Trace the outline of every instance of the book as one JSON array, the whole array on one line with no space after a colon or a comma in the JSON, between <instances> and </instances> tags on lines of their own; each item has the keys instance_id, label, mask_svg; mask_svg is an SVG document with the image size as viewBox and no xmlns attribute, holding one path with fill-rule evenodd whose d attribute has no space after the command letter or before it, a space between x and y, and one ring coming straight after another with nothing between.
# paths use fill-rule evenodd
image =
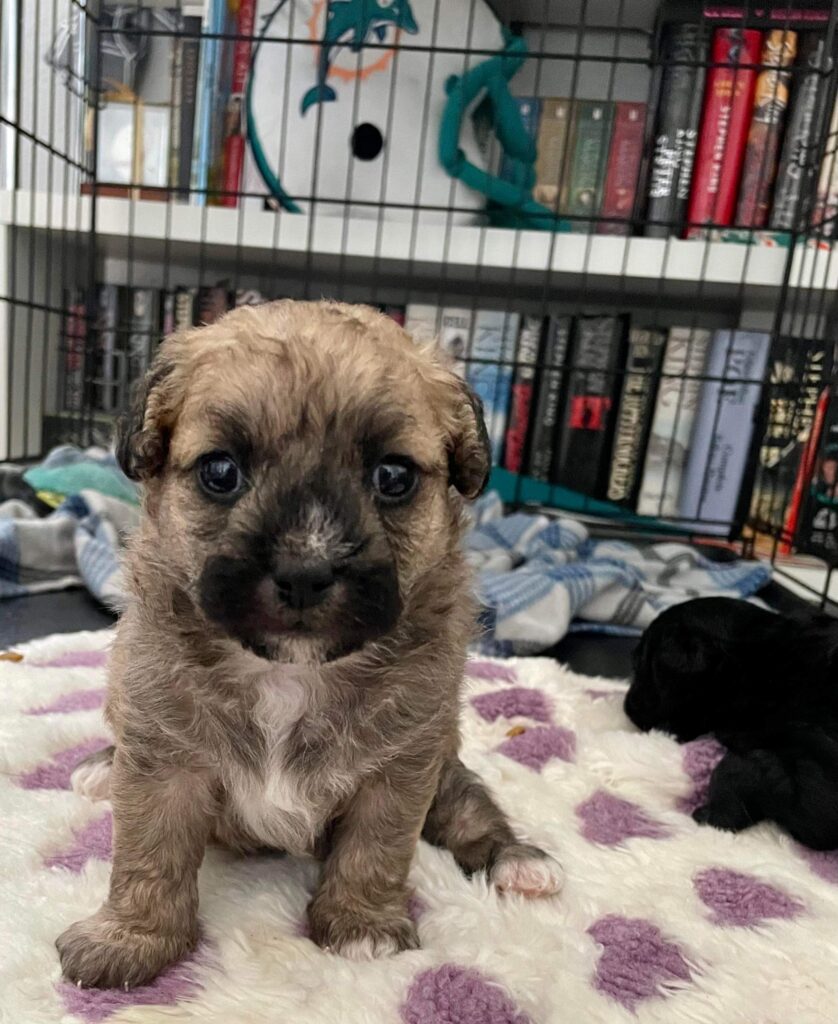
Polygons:
<instances>
[{"instance_id":1,"label":"book","mask_svg":"<svg viewBox=\"0 0 838 1024\"><path fill-rule=\"evenodd\" d=\"M500 178L529 190L530 184L528 177L529 165L517 159L507 152L502 151L498 172ZM537 137L541 105L541 101L536 97L512 97L516 106L527 134L531 140L535 141Z\"/></svg>"},{"instance_id":2,"label":"book","mask_svg":"<svg viewBox=\"0 0 838 1024\"><path fill-rule=\"evenodd\" d=\"M791 74L789 70L797 52L797 32L779 29L767 32L764 37L761 63L764 69L757 76L753 109L746 147L735 219L736 225L746 228L760 228L767 224L777 166L779 147L788 101Z\"/></svg>"},{"instance_id":3,"label":"book","mask_svg":"<svg viewBox=\"0 0 838 1024\"><path fill-rule=\"evenodd\" d=\"M761 48L761 32L751 29L719 28L714 31L711 52L712 67L708 70L702 116L687 216L689 223L686 233L687 238L707 238L706 225L728 226L733 218L747 139L756 81L755 66L759 63Z\"/></svg>"},{"instance_id":4,"label":"book","mask_svg":"<svg viewBox=\"0 0 838 1024\"><path fill-rule=\"evenodd\" d=\"M631 231L631 220L634 208L643 153L646 113L646 104L620 101L615 104L612 135L608 154L597 233L613 235L629 235Z\"/></svg>"},{"instance_id":5,"label":"book","mask_svg":"<svg viewBox=\"0 0 838 1024\"><path fill-rule=\"evenodd\" d=\"M531 432L527 465L527 474L541 481L549 481L560 422L564 384L565 367L571 334L572 320L570 316L551 316L547 322L542 353L536 379Z\"/></svg>"},{"instance_id":6,"label":"book","mask_svg":"<svg viewBox=\"0 0 838 1024\"><path fill-rule=\"evenodd\" d=\"M237 36L231 47L230 90L224 114L224 129L222 143L222 183L223 193L220 198L220 205L236 208L241 184L245 150L245 133L243 119L245 91L249 72L256 4L256 0L230 0L234 30Z\"/></svg>"},{"instance_id":7,"label":"book","mask_svg":"<svg viewBox=\"0 0 838 1024\"><path fill-rule=\"evenodd\" d=\"M183 20L184 37L181 41L180 72L180 114L178 122L178 171L175 183L181 200L188 201L190 193L195 122L198 75L201 41L201 17L185 16Z\"/></svg>"},{"instance_id":8,"label":"book","mask_svg":"<svg viewBox=\"0 0 838 1024\"><path fill-rule=\"evenodd\" d=\"M834 385L827 389L823 412L817 436L812 443L807 464L804 471L799 517L795 524L794 539L795 547L800 551L817 555L831 564L835 563L838 552L838 394Z\"/></svg>"},{"instance_id":9,"label":"book","mask_svg":"<svg viewBox=\"0 0 838 1024\"><path fill-rule=\"evenodd\" d=\"M193 149L192 178L191 183L193 204L200 206L208 205L208 194L215 138L218 134L215 115L220 93L219 87L221 36L224 31L227 8L225 0L205 0L202 28L201 48Z\"/></svg>"},{"instance_id":10,"label":"book","mask_svg":"<svg viewBox=\"0 0 838 1024\"><path fill-rule=\"evenodd\" d=\"M511 472L521 473L523 469L526 441L530 423L537 365L545 322L543 317L532 315L524 315L521 320L515 357L516 364L512 386L508 423L505 436L503 466Z\"/></svg>"},{"instance_id":11,"label":"book","mask_svg":"<svg viewBox=\"0 0 838 1024\"><path fill-rule=\"evenodd\" d=\"M263 304L267 301L260 289L255 288L239 288L234 291L234 307L257 305Z\"/></svg>"},{"instance_id":12,"label":"book","mask_svg":"<svg viewBox=\"0 0 838 1024\"><path fill-rule=\"evenodd\" d=\"M803 34L799 42L797 65L799 71L805 70L805 74L797 77L793 90L775 185L769 225L775 231L793 231L806 221L815 172L811 153L820 134L824 113L826 90L824 74L832 66L823 35L811 31Z\"/></svg>"},{"instance_id":13,"label":"book","mask_svg":"<svg viewBox=\"0 0 838 1024\"><path fill-rule=\"evenodd\" d=\"M127 368L127 381L129 385L141 378L146 372L150 364L152 351L158 339L159 325L159 294L156 289L144 287L129 288L127 319L127 342L126 346Z\"/></svg>"},{"instance_id":14,"label":"book","mask_svg":"<svg viewBox=\"0 0 838 1024\"><path fill-rule=\"evenodd\" d=\"M617 419L607 492L606 496L610 500L633 507L639 490L643 455L648 437L666 337L662 330L631 328Z\"/></svg>"},{"instance_id":15,"label":"book","mask_svg":"<svg viewBox=\"0 0 838 1024\"><path fill-rule=\"evenodd\" d=\"M834 104L829 126L827 142L821 161L817 189L817 196L811 220L812 227L816 229L820 238L833 238L836 232L835 219L838 214L838 95Z\"/></svg>"},{"instance_id":16,"label":"book","mask_svg":"<svg viewBox=\"0 0 838 1024\"><path fill-rule=\"evenodd\" d=\"M803 449L791 495L788 504L784 521L782 539L778 549L781 554L788 555L791 550L791 541L796 539L799 521L805 493L810 482L826 415L831 401L832 387L824 387L819 396L810 432Z\"/></svg>"},{"instance_id":17,"label":"book","mask_svg":"<svg viewBox=\"0 0 838 1024\"><path fill-rule=\"evenodd\" d=\"M701 529L713 533L728 533L735 519L742 484L752 447L755 419L763 389L763 383L770 345L770 337L766 332L721 330L715 332L710 347L707 364L707 378L703 383L696 412L694 434L685 469L679 511L682 518L702 524Z\"/></svg>"},{"instance_id":18,"label":"book","mask_svg":"<svg viewBox=\"0 0 838 1024\"><path fill-rule=\"evenodd\" d=\"M406 311L405 306L392 304L385 304L380 307L381 311L392 319L401 326L405 327Z\"/></svg>"},{"instance_id":19,"label":"book","mask_svg":"<svg viewBox=\"0 0 838 1024\"><path fill-rule=\"evenodd\" d=\"M190 328L196 324L195 311L195 306L198 289L180 286L176 289L175 298L175 324L178 331Z\"/></svg>"},{"instance_id":20,"label":"book","mask_svg":"<svg viewBox=\"0 0 838 1024\"><path fill-rule=\"evenodd\" d=\"M62 329L62 353L60 383L60 408L66 412L80 412L84 409L85 389L85 361L87 338L87 319L86 296L84 290L80 288L65 289Z\"/></svg>"},{"instance_id":21,"label":"book","mask_svg":"<svg viewBox=\"0 0 838 1024\"><path fill-rule=\"evenodd\" d=\"M647 237L663 237L682 234L690 192L704 89L705 68L697 65L707 58L707 32L700 23L665 25L662 35L662 58L664 65L662 73L653 151L650 163L645 233Z\"/></svg>"},{"instance_id":22,"label":"book","mask_svg":"<svg viewBox=\"0 0 838 1024\"><path fill-rule=\"evenodd\" d=\"M566 185L562 200L562 212L572 217L581 218L572 222L572 231L586 232L591 230L592 221L584 218L596 216L600 210L604 180L613 120L614 104L610 102L579 100L573 104L571 158Z\"/></svg>"},{"instance_id":23,"label":"book","mask_svg":"<svg viewBox=\"0 0 838 1024\"><path fill-rule=\"evenodd\" d=\"M437 339L439 328L440 310L438 306L424 303L408 303L405 309L405 330L418 342L428 342Z\"/></svg>"},{"instance_id":24,"label":"book","mask_svg":"<svg viewBox=\"0 0 838 1024\"><path fill-rule=\"evenodd\" d=\"M544 98L541 103L541 111L538 128L537 141L537 156L535 168L536 178L533 193L535 200L556 212L559 212L559 200L567 168L567 143L572 109L571 100L562 98Z\"/></svg>"},{"instance_id":25,"label":"book","mask_svg":"<svg viewBox=\"0 0 838 1024\"><path fill-rule=\"evenodd\" d=\"M118 336L121 324L121 303L120 288L113 284L100 284L97 291L96 332L97 362L97 382L95 403L98 409L105 412L112 412L120 409L120 377L118 363Z\"/></svg>"},{"instance_id":26,"label":"book","mask_svg":"<svg viewBox=\"0 0 838 1024\"><path fill-rule=\"evenodd\" d=\"M572 489L589 497L604 498L608 479L608 456L611 450L615 420L615 395L625 356L625 324L623 318L615 316L581 316L576 321L568 363L566 398L558 441L554 455L552 482Z\"/></svg>"},{"instance_id":27,"label":"book","mask_svg":"<svg viewBox=\"0 0 838 1024\"><path fill-rule=\"evenodd\" d=\"M636 510L639 515L658 517L674 517L678 515L678 503L684 466L691 442L696 408L706 363L711 334L709 330L676 326L670 329L666 343L659 386L647 444Z\"/></svg>"},{"instance_id":28,"label":"book","mask_svg":"<svg viewBox=\"0 0 838 1024\"><path fill-rule=\"evenodd\" d=\"M169 288L162 291L161 306L161 315L160 330L162 338L166 338L175 332L176 328L176 289Z\"/></svg>"},{"instance_id":29,"label":"book","mask_svg":"<svg viewBox=\"0 0 838 1024\"><path fill-rule=\"evenodd\" d=\"M483 402L484 417L491 447L493 463L497 465L501 459L511 385L512 369L520 317L517 313L488 310L479 310L475 313L469 358L466 368L466 380L471 388Z\"/></svg>"},{"instance_id":30,"label":"book","mask_svg":"<svg viewBox=\"0 0 838 1024\"><path fill-rule=\"evenodd\" d=\"M213 323L221 317L230 307L230 297L228 288L225 283L212 286L202 286L198 289L196 303L196 325L208 325Z\"/></svg>"},{"instance_id":31,"label":"book","mask_svg":"<svg viewBox=\"0 0 838 1024\"><path fill-rule=\"evenodd\" d=\"M439 337L439 344L443 351L451 358L454 369L460 376L465 377L466 371L466 361L468 356L471 337L473 316L471 309L463 308L448 307L442 309L440 322Z\"/></svg>"}]
</instances>

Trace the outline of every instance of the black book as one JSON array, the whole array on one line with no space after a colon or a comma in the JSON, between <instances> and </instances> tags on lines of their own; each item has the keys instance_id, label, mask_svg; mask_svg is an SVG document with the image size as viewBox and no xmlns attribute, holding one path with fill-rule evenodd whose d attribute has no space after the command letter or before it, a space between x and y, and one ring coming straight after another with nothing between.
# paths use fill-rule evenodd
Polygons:
<instances>
[{"instance_id":1,"label":"black book","mask_svg":"<svg viewBox=\"0 0 838 1024\"><path fill-rule=\"evenodd\" d=\"M661 59L663 66L653 152L651 156L648 179L648 201L646 217L649 222L644 230L647 237L664 237L682 234L689 196L703 101L705 69L696 65L706 60L708 53L708 37L703 25L696 23L665 25L662 34Z\"/></svg>"},{"instance_id":2,"label":"black book","mask_svg":"<svg viewBox=\"0 0 838 1024\"><path fill-rule=\"evenodd\" d=\"M625 361L625 320L616 316L585 316L577 319L568 366L565 403L553 463L552 482L594 498L605 497L608 483L609 458L616 419L616 396L619 392L621 371Z\"/></svg>"},{"instance_id":3,"label":"black book","mask_svg":"<svg viewBox=\"0 0 838 1024\"><path fill-rule=\"evenodd\" d=\"M607 499L633 507L640 487L644 455L650 430L666 335L662 330L631 328L624 374L610 466Z\"/></svg>"},{"instance_id":4,"label":"black book","mask_svg":"<svg viewBox=\"0 0 838 1024\"><path fill-rule=\"evenodd\" d=\"M190 193L195 115L201 39L202 21L200 17L186 16L183 20L184 37L181 42L180 67L180 97L178 178L176 183L182 200L189 200Z\"/></svg>"},{"instance_id":5,"label":"black book","mask_svg":"<svg viewBox=\"0 0 838 1024\"><path fill-rule=\"evenodd\" d=\"M550 316L544 336L543 349L541 356L535 391L535 399L532 405L527 474L539 480L548 481L552 465L557 424L559 419L563 386L563 376L569 343L572 321L570 316Z\"/></svg>"}]
</instances>

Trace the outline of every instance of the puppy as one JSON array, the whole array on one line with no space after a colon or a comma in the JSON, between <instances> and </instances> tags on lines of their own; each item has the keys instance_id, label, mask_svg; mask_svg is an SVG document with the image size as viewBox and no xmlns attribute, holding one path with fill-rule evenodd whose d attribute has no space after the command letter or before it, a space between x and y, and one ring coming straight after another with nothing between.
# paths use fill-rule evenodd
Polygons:
<instances>
[{"instance_id":1,"label":"puppy","mask_svg":"<svg viewBox=\"0 0 838 1024\"><path fill-rule=\"evenodd\" d=\"M417 932L407 912L407 873L419 835L449 849L466 872L486 871L497 888L541 897L559 889L560 867L540 850L520 842L482 784L458 759L458 709L467 645L476 627L471 585L460 549L465 501L482 491L491 464L478 402L456 375L388 318L362 306L285 301L233 311L213 325L174 336L162 344L117 447L125 473L144 484L143 517L126 555L125 578L130 597L113 645L106 712L116 746L79 767L76 782L99 796L109 792L114 814L114 854L109 896L99 912L64 931L57 943L65 976L84 986L132 986L146 982L195 945L199 933L197 873L209 839L244 852L268 847L323 857L322 880L308 910L312 938L324 948L358 959L417 947Z\"/></svg>"},{"instance_id":2,"label":"puppy","mask_svg":"<svg viewBox=\"0 0 838 1024\"><path fill-rule=\"evenodd\" d=\"M694 813L695 820L736 832L763 820L773 820L800 842L815 849L838 849L838 622L823 616L795 620L731 598L704 598L680 604L662 613L647 629L634 656L634 675L624 703L627 715L641 730L658 729L674 734L680 743L711 733L729 750L712 774L707 803Z\"/></svg>"}]
</instances>

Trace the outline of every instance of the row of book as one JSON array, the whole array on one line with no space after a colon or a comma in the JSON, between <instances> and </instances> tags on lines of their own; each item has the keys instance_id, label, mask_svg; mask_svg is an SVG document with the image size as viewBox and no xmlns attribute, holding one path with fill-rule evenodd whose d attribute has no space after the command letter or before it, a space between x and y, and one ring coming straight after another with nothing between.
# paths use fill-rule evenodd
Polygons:
<instances>
[{"instance_id":1,"label":"row of book","mask_svg":"<svg viewBox=\"0 0 838 1024\"><path fill-rule=\"evenodd\" d=\"M704 532L724 532L724 526L740 517L757 464L759 468L751 515L770 527L781 523L805 442L810 436L825 375L825 343L780 337L771 348L767 333L674 326L666 329L633 325L627 315L540 316L516 312L410 303L380 307L420 341L436 340L483 402L494 464L507 470L629 508L644 516L700 523ZM257 288L233 289L225 281L212 286L159 289L101 284L91 304L81 290L68 296L63 334L59 405L63 411L114 414L126 408L131 383L144 373L160 339L177 330L213 321L229 308L266 301Z\"/></svg>"},{"instance_id":2,"label":"row of book","mask_svg":"<svg viewBox=\"0 0 838 1024\"><path fill-rule=\"evenodd\" d=\"M686 22L663 26L658 107L650 113L645 103L525 97L517 99L519 113L537 149L533 198L569 221L570 230L627 235L641 215L647 237L665 237L671 233L691 238L742 241L756 240L775 244L802 224L822 227L823 237L831 237L838 208L838 162L835 158L835 139L838 134L838 100L833 108L826 151L819 155L818 144L824 131L831 64L824 32L720 27L711 32L703 22ZM522 165L503 155L499 167L500 177L520 184ZM649 130L652 134L648 159L643 160Z\"/></svg>"}]
</instances>

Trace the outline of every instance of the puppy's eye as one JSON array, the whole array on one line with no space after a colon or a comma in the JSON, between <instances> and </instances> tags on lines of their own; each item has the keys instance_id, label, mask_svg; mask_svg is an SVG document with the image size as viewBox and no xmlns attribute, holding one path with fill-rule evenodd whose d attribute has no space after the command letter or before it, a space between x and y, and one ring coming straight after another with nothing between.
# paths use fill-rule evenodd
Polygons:
<instances>
[{"instance_id":1,"label":"puppy's eye","mask_svg":"<svg viewBox=\"0 0 838 1024\"><path fill-rule=\"evenodd\" d=\"M198 463L198 479L201 487L208 496L215 498L229 498L234 496L242 490L244 485L244 479L239 468L231 456L223 452L215 451L202 456Z\"/></svg>"},{"instance_id":2,"label":"puppy's eye","mask_svg":"<svg viewBox=\"0 0 838 1024\"><path fill-rule=\"evenodd\" d=\"M377 465L373 471L372 478L372 485L379 499L384 502L392 504L404 502L410 498L415 491L418 481L418 469L410 460L393 456L388 456Z\"/></svg>"}]
</instances>

